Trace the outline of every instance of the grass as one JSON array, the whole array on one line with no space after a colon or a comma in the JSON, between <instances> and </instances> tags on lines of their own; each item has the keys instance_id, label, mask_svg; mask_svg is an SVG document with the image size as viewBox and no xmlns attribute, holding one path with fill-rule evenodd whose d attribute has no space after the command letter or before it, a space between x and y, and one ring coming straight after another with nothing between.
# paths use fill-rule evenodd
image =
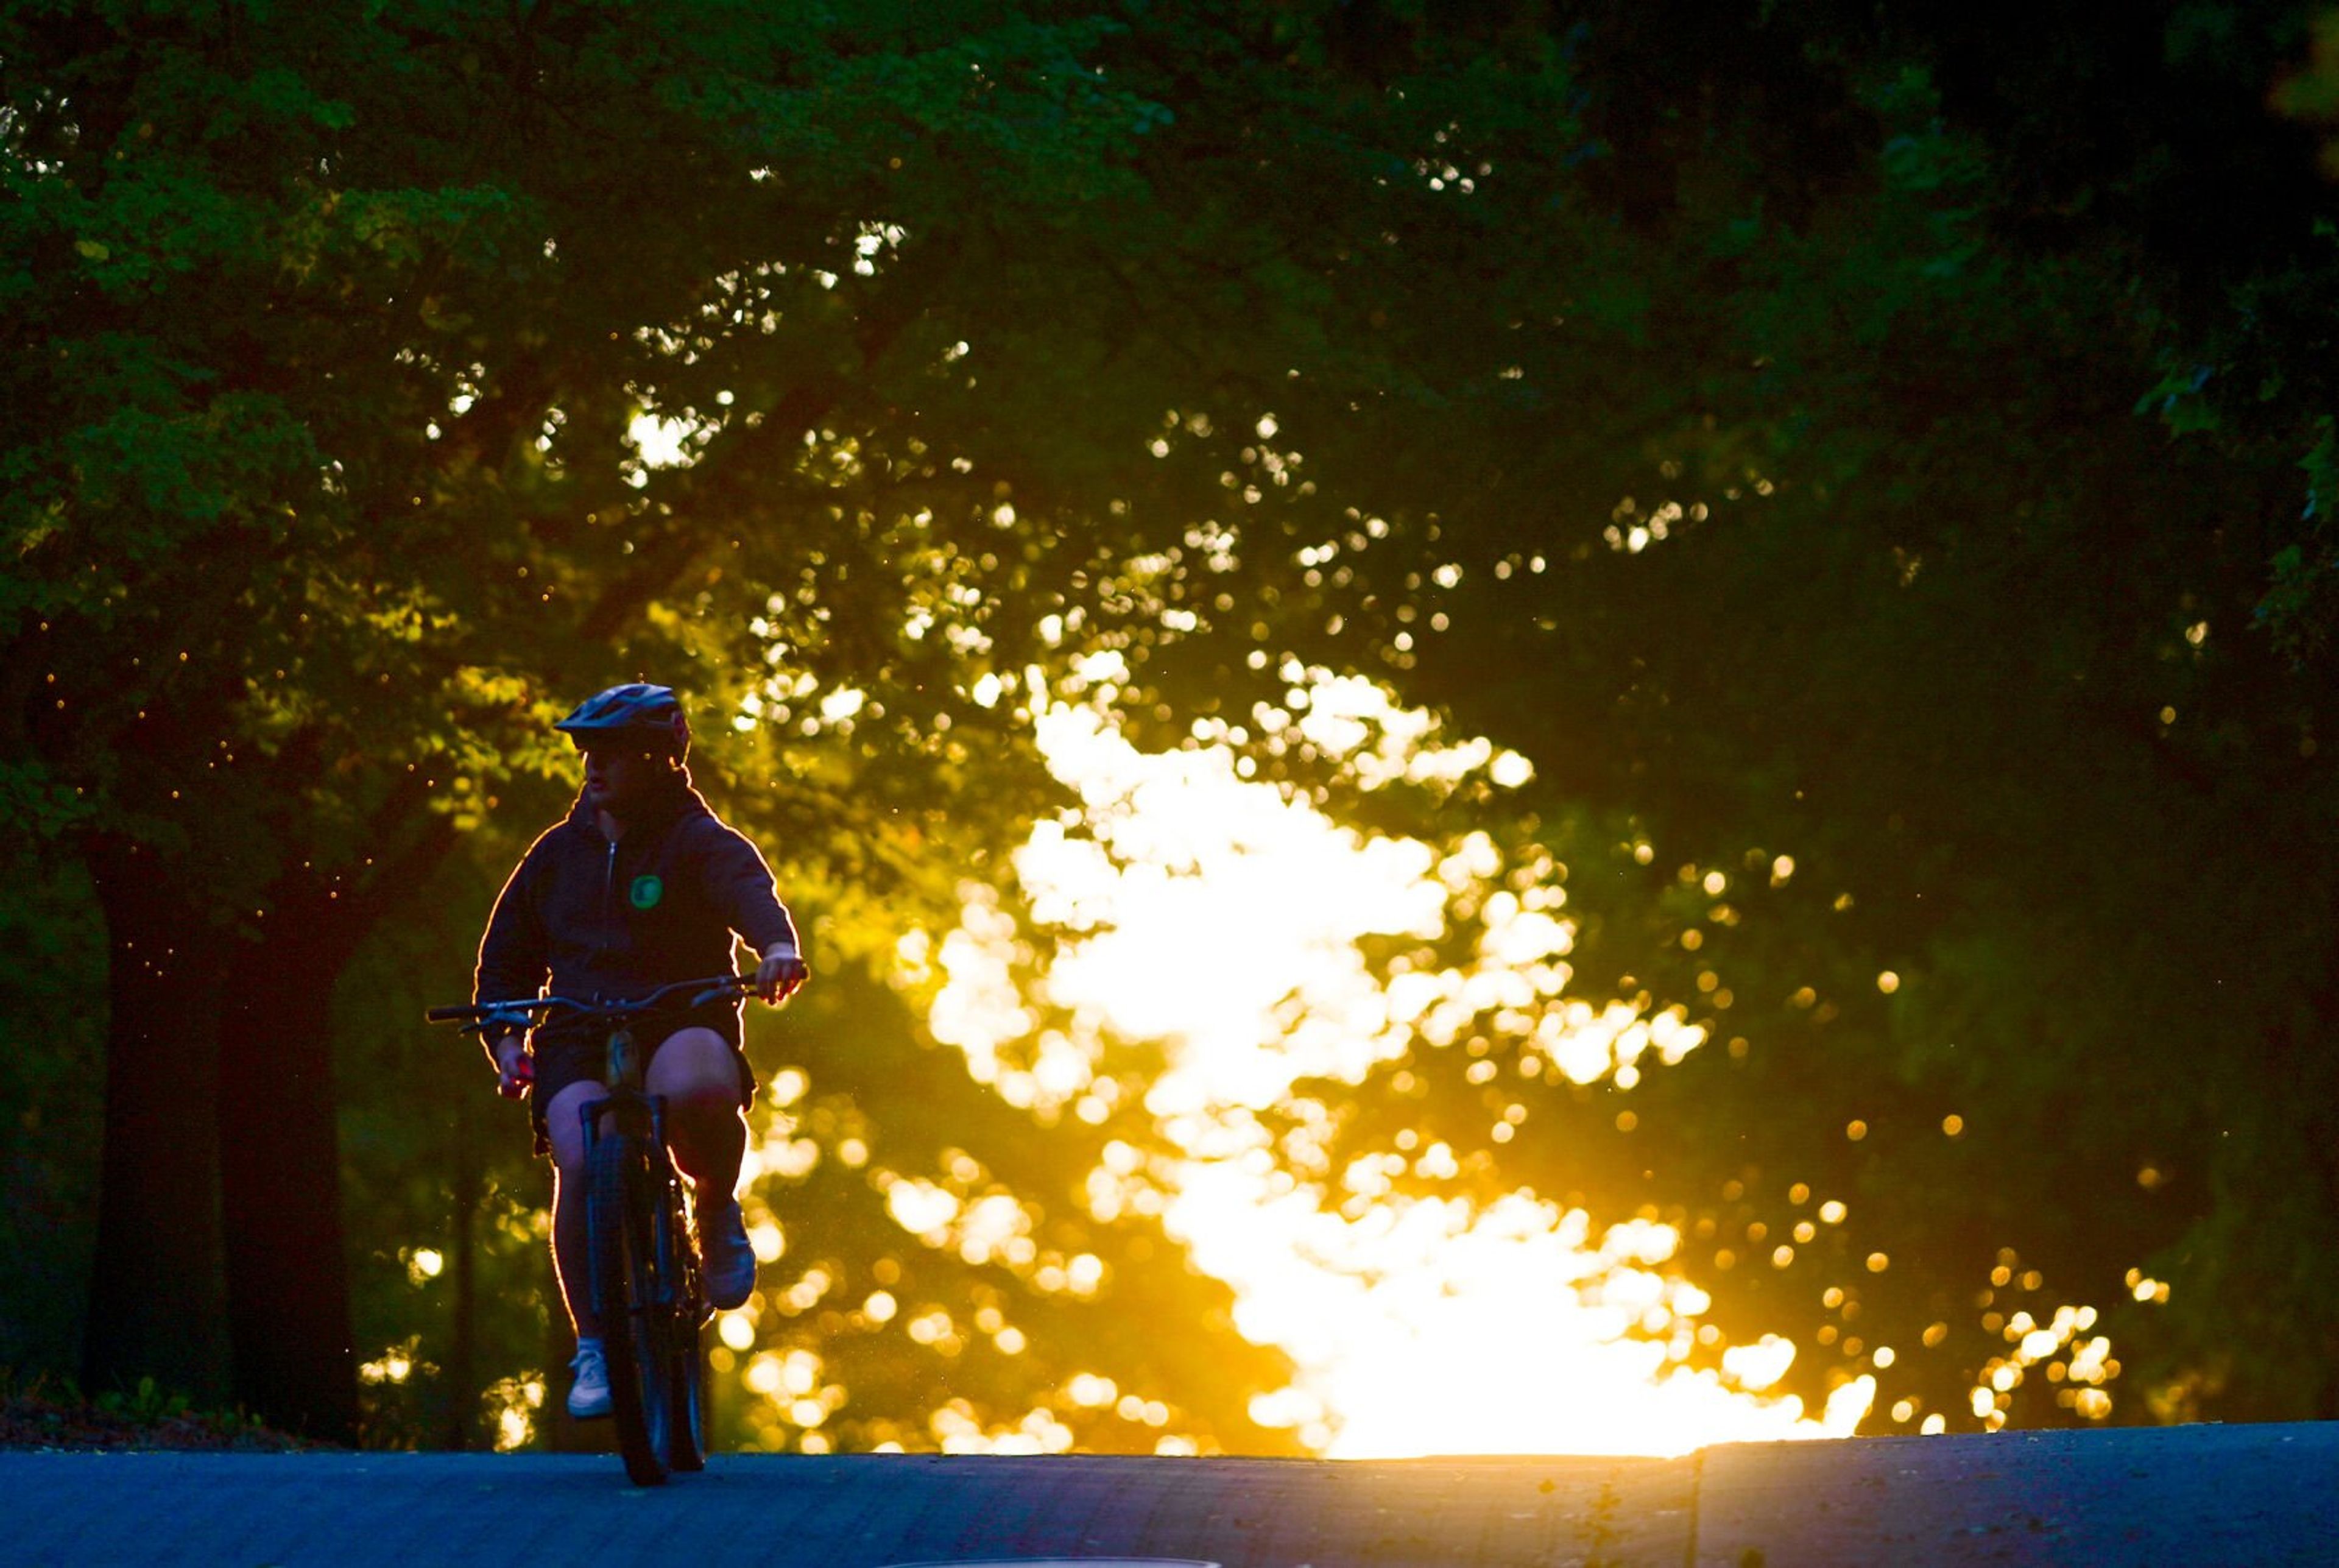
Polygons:
<instances>
[{"instance_id":1,"label":"grass","mask_svg":"<svg viewBox=\"0 0 2339 1568\"><path fill-rule=\"evenodd\" d=\"M67 1450L183 1450L232 1452L281 1452L321 1446L271 1429L246 1413L194 1409L186 1396L161 1387L151 1378L142 1378L136 1387L88 1396L68 1380L38 1376L24 1381L0 1368L0 1448Z\"/></svg>"}]
</instances>

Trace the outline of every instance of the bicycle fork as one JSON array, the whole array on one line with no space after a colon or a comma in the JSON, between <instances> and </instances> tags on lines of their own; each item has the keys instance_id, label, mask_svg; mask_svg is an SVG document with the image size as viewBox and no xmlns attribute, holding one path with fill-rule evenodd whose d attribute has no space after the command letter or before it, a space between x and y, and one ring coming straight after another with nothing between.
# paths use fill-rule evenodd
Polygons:
<instances>
[{"instance_id":1,"label":"bicycle fork","mask_svg":"<svg viewBox=\"0 0 2339 1568\"><path fill-rule=\"evenodd\" d=\"M643 1113L646 1112L649 1147L660 1152L660 1158L648 1162L648 1177L657 1188L651 1205L649 1235L644 1238L653 1267L655 1301L635 1304L636 1312L653 1305L669 1307L675 1299L676 1284L666 1260L679 1257L688 1238L673 1235L674 1208L669 1187L676 1179L667 1150L665 1100L626 1086L606 1098L586 1103L578 1110L588 1163L602 1137L601 1120L605 1113L612 1115L615 1133L621 1135L638 1127Z\"/></svg>"}]
</instances>

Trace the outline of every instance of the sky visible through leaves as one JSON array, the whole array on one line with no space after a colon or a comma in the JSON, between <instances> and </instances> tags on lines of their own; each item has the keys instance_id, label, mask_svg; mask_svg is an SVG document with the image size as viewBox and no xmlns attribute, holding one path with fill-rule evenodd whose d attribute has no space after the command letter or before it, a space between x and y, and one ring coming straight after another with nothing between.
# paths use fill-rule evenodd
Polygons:
<instances>
[{"instance_id":1,"label":"sky visible through leaves","mask_svg":"<svg viewBox=\"0 0 2339 1568\"><path fill-rule=\"evenodd\" d=\"M1321 1127L1336 1113L1298 1093L1301 1080L1352 1080L1495 1003L1535 1010L1547 1058L1576 1082L1660 1070L1703 1043L1680 1013L1594 1006L1566 994L1564 892L1545 874L1507 892L1494 846L1479 833L1451 847L1356 832L1274 785L1240 777L1237 752L1221 743L1149 754L1118 734L1100 703L1054 703L1037 720L1049 763L1081 795L1076 820L1039 823L1016 862L1031 917L1059 939L1035 990L1067 1028L1045 1028L1019 984L1019 922L981 896L933 957L948 977L931 1022L1010 1101L1081 1109L1109 1037L1163 1043L1169 1062L1144 1099L1172 1154L1148 1159L1117 1143L1090 1185L1093 1209L1154 1202L1202 1268L1235 1287L1240 1330L1290 1355L1300 1371L1291 1386L1260 1395L1253 1414L1334 1457L1504 1452L1678 1454L1709 1442L1849 1435L1870 1406L1873 1378L1846 1380L1818 1412L1766 1393L1793 1352L1782 1338L1728 1349L1722 1373L1681 1367L1701 1331L1705 1295L1668 1267L1682 1238L1646 1218L1594 1216L1522 1189L1491 1201L1396 1196L1372 1160L1322 1171L1305 1132L1278 1143L1261 1118L1277 1109ZM1302 727L1318 749L1368 777L1525 779L1524 760L1478 741L1442 743L1427 715L1400 708L1372 684L1310 671ZM1492 905L1475 964L1380 983L1357 944L1376 935L1436 936L1463 898ZM1453 1165L1453 1150L1436 1143L1408 1155L1426 1175Z\"/></svg>"},{"instance_id":2,"label":"sky visible through leaves","mask_svg":"<svg viewBox=\"0 0 2339 1568\"><path fill-rule=\"evenodd\" d=\"M1397 784L1446 792L1469 779L1507 793L1530 780L1527 759L1482 738L1447 736L1436 718L1367 679L1289 664L1288 701L1240 731L1204 719L1184 749L1146 753L1119 731L1113 700L1132 677L1119 654L1081 658L1069 685L991 683L989 699L1028 698L1041 750L1080 805L1034 826L1015 860L1021 918L973 882L957 930L904 939L901 979L935 1000L928 1024L992 1093L1042 1116L1106 1122L1130 1081L1102 1066L1117 1043L1157 1046L1165 1064L1140 1090L1158 1146L1110 1143L1085 1193L1093 1217L1158 1213L1199 1268L1234 1288L1240 1332L1290 1356L1295 1381L1256 1397L1253 1416L1336 1458L1504 1451L1676 1455L1712 1442L1850 1435L1876 1411L1877 1378L1855 1363L1816 1408L1777 1388L1797 1350L1780 1334L1732 1346L1704 1318L1712 1300L1675 1266L1685 1239L1655 1214L1594 1214L1522 1187L1493 1198L1396 1191L1394 1178L1457 1176L1456 1149L1402 1132L1394 1149L1332 1169L1326 1149L1341 1112L1306 1087L1352 1083L1422 1049L1456 1049L1489 1017L1528 1043L1518 1068L1623 1091L1708 1044L1683 1008L1590 997L1574 985L1564 870L1546 856L1513 865L1480 830L1443 843L1342 826L1298 788L1258 781L1248 742L1304 744L1362 793ZM1022 1221L1005 1198L965 1207L933 1183L903 1178L888 1188L893 1218L932 1244L983 1252L1009 1243ZM2067 1304L2050 1323L2022 1320L1973 1391L1973 1414L1987 1419L2008 1371L2062 1356L2082 1369L2115 1365L2092 1308ZM749 1386L814 1425L842 1392L804 1354L749 1368ZM1477 923L1468 963L1376 973L1364 949L1377 939L1436 942L1463 915ZM936 1430L945 1448L1042 1448L1069 1435L1038 1412L1021 1426ZM689 424L641 416L628 434L647 467L689 464ZM1518 1102L1488 1132L1506 1144L1528 1114ZM1075 1402L1111 1401L1119 1390L1093 1377ZM1865 1359L1880 1371L1897 1348L1879 1344ZM778 1257L785 1215L760 1239ZM1814 1218L1841 1225L1845 1206L1830 1202ZM1482 1059L1469 1080L1491 1081L1502 1069ZM786 1175L786 1139L766 1163Z\"/></svg>"}]
</instances>

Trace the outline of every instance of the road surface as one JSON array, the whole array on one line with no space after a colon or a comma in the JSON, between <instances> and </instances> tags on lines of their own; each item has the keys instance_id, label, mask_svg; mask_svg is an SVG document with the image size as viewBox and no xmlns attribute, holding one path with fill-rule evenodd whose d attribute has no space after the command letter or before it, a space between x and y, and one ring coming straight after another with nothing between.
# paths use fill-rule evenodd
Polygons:
<instances>
[{"instance_id":1,"label":"road surface","mask_svg":"<svg viewBox=\"0 0 2339 1568\"><path fill-rule=\"evenodd\" d=\"M1721 1446L1681 1460L1502 1457L1361 1463L1097 1457L730 1456L657 1490L629 1488L613 1458L575 1455L80 1454L0 1452L0 1494L12 1501L0 1533L0 1563L79 1568L158 1562L415 1568L439 1563L772 1565L775 1568L873 1568L982 1561L1217 1563L1222 1568L1519 1568L1594 1563L1608 1568L1792 1568L1832 1564L2339 1564L2339 1424L2075 1432Z\"/></svg>"}]
</instances>

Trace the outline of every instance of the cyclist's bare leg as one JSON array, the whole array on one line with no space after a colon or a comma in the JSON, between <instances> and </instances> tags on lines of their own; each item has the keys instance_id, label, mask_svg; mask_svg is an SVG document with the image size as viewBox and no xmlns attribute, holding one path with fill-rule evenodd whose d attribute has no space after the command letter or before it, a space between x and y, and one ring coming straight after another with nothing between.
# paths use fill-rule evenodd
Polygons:
<instances>
[{"instance_id":1,"label":"cyclist's bare leg","mask_svg":"<svg viewBox=\"0 0 2339 1568\"><path fill-rule=\"evenodd\" d=\"M563 1087L546 1109L546 1126L552 1145L555 1171L553 1221L555 1262L564 1299L579 1337L598 1337L599 1328L591 1303L586 1159L587 1147L578 1114L585 1104L607 1096L607 1088L597 1080L584 1080Z\"/></svg>"},{"instance_id":2,"label":"cyclist's bare leg","mask_svg":"<svg viewBox=\"0 0 2339 1568\"><path fill-rule=\"evenodd\" d=\"M745 1124L740 1103L741 1083L736 1052L727 1040L711 1030L696 1027L681 1030L667 1038L652 1056L645 1080L648 1093L666 1098L667 1139L676 1163L700 1197L727 1202L736 1185L745 1142Z\"/></svg>"}]
</instances>

